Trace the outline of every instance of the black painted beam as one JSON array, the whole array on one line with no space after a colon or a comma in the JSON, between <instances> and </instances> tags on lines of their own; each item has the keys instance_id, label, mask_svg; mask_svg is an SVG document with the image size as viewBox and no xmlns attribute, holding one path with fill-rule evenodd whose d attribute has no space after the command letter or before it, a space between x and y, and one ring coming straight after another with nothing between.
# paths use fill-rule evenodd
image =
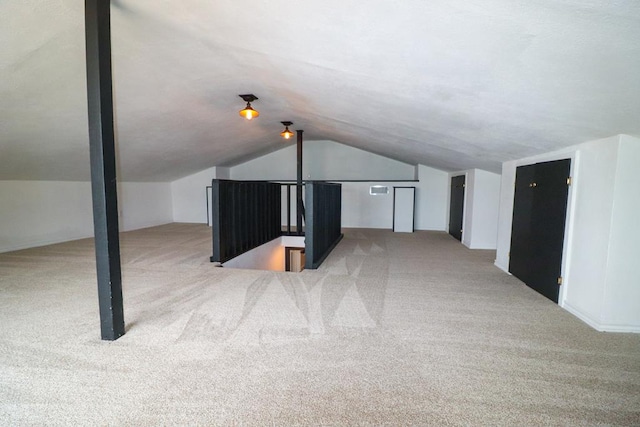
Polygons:
<instances>
[{"instance_id":1,"label":"black painted beam","mask_svg":"<svg viewBox=\"0 0 640 427\"><path fill-rule=\"evenodd\" d=\"M286 185L287 199L287 235L291 235L291 187L292 186L284 184Z\"/></svg>"},{"instance_id":2,"label":"black painted beam","mask_svg":"<svg viewBox=\"0 0 640 427\"><path fill-rule=\"evenodd\" d=\"M297 172L296 195L297 202L296 207L297 218L296 227L296 231L298 235L303 235L303 230L302 226L304 213L304 206L302 193L303 159L303 130L297 130Z\"/></svg>"},{"instance_id":3,"label":"black painted beam","mask_svg":"<svg viewBox=\"0 0 640 427\"><path fill-rule=\"evenodd\" d=\"M123 307L116 180L116 164L111 65L110 0L85 0L85 32L90 156L97 276L101 331L102 340L115 340L125 334Z\"/></svg>"},{"instance_id":4,"label":"black painted beam","mask_svg":"<svg viewBox=\"0 0 640 427\"><path fill-rule=\"evenodd\" d=\"M221 249L222 236L221 215L221 208L220 204L221 196L220 181L215 179L212 182L212 223L212 255L210 258L210 262L216 262L222 258Z\"/></svg>"}]
</instances>

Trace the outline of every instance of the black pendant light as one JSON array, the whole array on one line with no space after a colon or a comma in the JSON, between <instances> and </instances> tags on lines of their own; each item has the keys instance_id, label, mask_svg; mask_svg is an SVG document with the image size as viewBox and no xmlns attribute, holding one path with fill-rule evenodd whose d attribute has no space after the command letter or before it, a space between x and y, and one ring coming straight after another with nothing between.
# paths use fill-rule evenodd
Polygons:
<instances>
[{"instance_id":1,"label":"black pendant light","mask_svg":"<svg viewBox=\"0 0 640 427\"><path fill-rule=\"evenodd\" d=\"M285 127L285 129L280 134L283 138L288 139L289 139L295 134L291 131L290 131L288 127L292 125L294 123L290 121L283 121L281 122Z\"/></svg>"},{"instance_id":2,"label":"black pendant light","mask_svg":"<svg viewBox=\"0 0 640 427\"><path fill-rule=\"evenodd\" d=\"M252 102L258 99L255 95L251 94L247 94L243 95L239 95L247 104L245 108L239 111L240 116L248 120L252 119L259 116L259 112L251 107L251 102Z\"/></svg>"}]
</instances>

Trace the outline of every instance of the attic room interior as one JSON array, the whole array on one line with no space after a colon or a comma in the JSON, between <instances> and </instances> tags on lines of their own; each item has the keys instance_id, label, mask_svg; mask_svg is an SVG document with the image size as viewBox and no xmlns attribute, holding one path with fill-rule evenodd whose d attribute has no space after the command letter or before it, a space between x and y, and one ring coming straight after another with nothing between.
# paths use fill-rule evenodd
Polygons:
<instances>
[{"instance_id":1,"label":"attic room interior","mask_svg":"<svg viewBox=\"0 0 640 427\"><path fill-rule=\"evenodd\" d=\"M0 415L4 425L640 425L640 272L637 268L640 139L640 3L632 1L577 0L404 2L313 1L295 5L283 2L104 0L0 1ZM216 237L241 235L251 227L267 244L306 246L308 269L286 272L284 246L263 257L245 247L216 263ZM230 209L232 201L259 192L247 183L281 186L250 207ZM287 244L279 234L301 218L305 207L303 239ZM331 248L318 257L310 243L322 240ZM251 252L260 265L250 267L238 261ZM249 104L255 113L249 121L237 113ZM325 186L333 197L312 202ZM224 193L220 184L238 186ZM332 241L322 236L331 227Z\"/></svg>"}]
</instances>

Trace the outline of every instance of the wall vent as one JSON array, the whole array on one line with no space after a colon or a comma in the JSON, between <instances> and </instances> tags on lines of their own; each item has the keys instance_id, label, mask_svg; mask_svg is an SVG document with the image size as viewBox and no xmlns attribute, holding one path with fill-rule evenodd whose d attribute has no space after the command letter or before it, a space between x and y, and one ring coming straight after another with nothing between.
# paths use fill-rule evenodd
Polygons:
<instances>
[{"instance_id":1,"label":"wall vent","mask_svg":"<svg viewBox=\"0 0 640 427\"><path fill-rule=\"evenodd\" d=\"M384 186L377 185L373 186L370 186L370 195L385 195L389 193L389 191L388 186Z\"/></svg>"}]
</instances>

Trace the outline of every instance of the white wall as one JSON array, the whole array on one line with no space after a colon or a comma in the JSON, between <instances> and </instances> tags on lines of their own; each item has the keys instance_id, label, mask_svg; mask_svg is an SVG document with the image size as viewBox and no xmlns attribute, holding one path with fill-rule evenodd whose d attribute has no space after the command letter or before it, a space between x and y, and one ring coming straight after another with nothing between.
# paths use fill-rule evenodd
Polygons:
<instances>
[{"instance_id":1,"label":"white wall","mask_svg":"<svg viewBox=\"0 0 640 427\"><path fill-rule=\"evenodd\" d=\"M415 230L433 230L444 231L446 226L446 213L447 205L446 198L448 173L420 165L419 172L419 181L394 182L388 181L353 182L342 182L342 227L349 228L370 228L391 229L393 224L393 186L416 188L415 222ZM370 195L370 187L375 185L387 186L389 191L387 195ZM286 214L286 200L283 199L283 219ZM292 214L292 222L295 223L295 214ZM295 203L295 194L293 194L293 203Z\"/></svg>"},{"instance_id":2,"label":"white wall","mask_svg":"<svg viewBox=\"0 0 640 427\"><path fill-rule=\"evenodd\" d=\"M305 179L318 180L342 181L342 226L349 228L380 228L391 229L393 220L393 186L416 186L416 230L445 230L446 224L447 194L447 173L439 170L420 165L416 167L331 141L309 141L304 143L303 154L303 174ZM231 168L230 179L243 180L296 180L296 147L293 145ZM389 187L389 194L372 196L368 193L371 185L385 185ZM283 194L283 218L286 218L286 200ZM349 182L349 180L359 180L367 182ZM415 181L417 168L419 181ZM295 214L291 221L295 223Z\"/></svg>"},{"instance_id":3,"label":"white wall","mask_svg":"<svg viewBox=\"0 0 640 427\"><path fill-rule=\"evenodd\" d=\"M472 221L471 226L468 230L468 242L467 246L472 249L496 249L501 181L501 176L490 172L474 168L472 184L469 189L473 196L471 209Z\"/></svg>"},{"instance_id":4,"label":"white wall","mask_svg":"<svg viewBox=\"0 0 640 427\"><path fill-rule=\"evenodd\" d=\"M391 229L393 224L393 187L416 187L415 222L415 230L433 230L444 231L446 227L447 197L448 173L419 164L418 171L420 180L402 182L392 181L342 182L342 226L346 228L370 228ZM370 187L375 185L388 186L389 192L385 195L370 195Z\"/></svg>"},{"instance_id":5,"label":"white wall","mask_svg":"<svg viewBox=\"0 0 640 427\"><path fill-rule=\"evenodd\" d=\"M415 180L415 166L331 141L311 141L304 144L303 155L303 170L305 179L321 180Z\"/></svg>"},{"instance_id":6,"label":"white wall","mask_svg":"<svg viewBox=\"0 0 640 427\"><path fill-rule=\"evenodd\" d=\"M627 330L640 332L640 269L638 269L640 230L638 223L638 215L640 211L640 175L637 168L640 163L640 139L621 135L617 161L613 207L609 243L609 250L607 262L607 280L603 303L603 308L601 320L601 328L607 330Z\"/></svg>"},{"instance_id":7,"label":"white wall","mask_svg":"<svg viewBox=\"0 0 640 427\"><path fill-rule=\"evenodd\" d=\"M205 223L209 222L207 216L207 208L211 213L211 190L206 188L211 185L213 179L230 179L230 168L226 167L212 167L207 169L174 181L170 185L171 190L173 221L187 223Z\"/></svg>"},{"instance_id":8,"label":"white wall","mask_svg":"<svg viewBox=\"0 0 640 427\"><path fill-rule=\"evenodd\" d=\"M213 167L175 181L170 184L171 189L173 222L196 223L207 223L207 198L206 187L211 185L212 179L217 178L217 167Z\"/></svg>"},{"instance_id":9,"label":"white wall","mask_svg":"<svg viewBox=\"0 0 640 427\"><path fill-rule=\"evenodd\" d=\"M509 257L512 221L513 201L515 193L515 182L516 164L516 160L503 163L502 168L500 192L499 202L496 256L495 265L507 273L509 269Z\"/></svg>"},{"instance_id":10,"label":"white wall","mask_svg":"<svg viewBox=\"0 0 640 427\"><path fill-rule=\"evenodd\" d=\"M409 181L415 179L415 167L411 165L331 141L305 141L303 145L303 180L330 180L334 181L355 180L405 180ZM297 153L295 144L239 165L232 167L230 177L235 180L295 180L297 171Z\"/></svg>"},{"instance_id":11,"label":"white wall","mask_svg":"<svg viewBox=\"0 0 640 427\"><path fill-rule=\"evenodd\" d=\"M412 182L396 182L376 181L374 182L346 182L342 183L342 227L351 228L374 228L391 229L393 221L393 186L414 186L418 183ZM370 195L370 187L374 185L380 185L387 186L389 190L388 194L376 195Z\"/></svg>"},{"instance_id":12,"label":"white wall","mask_svg":"<svg viewBox=\"0 0 640 427\"><path fill-rule=\"evenodd\" d=\"M120 230L125 231L154 226L173 222L172 211L171 189L169 183L147 183L126 182L118 184L118 193L120 217L119 222Z\"/></svg>"},{"instance_id":13,"label":"white wall","mask_svg":"<svg viewBox=\"0 0 640 427\"><path fill-rule=\"evenodd\" d=\"M618 148L618 137L584 144L578 147L577 165L573 175L573 196L574 214L570 221L571 233L571 240L565 239L565 244L570 245L565 251L563 274L564 282L559 300L560 304L592 325L600 328L603 296L606 280L607 262L615 183L616 163Z\"/></svg>"},{"instance_id":14,"label":"white wall","mask_svg":"<svg viewBox=\"0 0 640 427\"><path fill-rule=\"evenodd\" d=\"M413 184L417 186L416 193L416 230L446 230L448 225L449 176L447 172L428 167L423 165L418 165L418 174L419 182Z\"/></svg>"},{"instance_id":15,"label":"white wall","mask_svg":"<svg viewBox=\"0 0 640 427\"><path fill-rule=\"evenodd\" d=\"M10 251L93 236L93 221L91 191L91 184L86 182L27 181L0 181L0 252ZM168 183L120 183L119 190L120 227L122 231L172 222L170 187Z\"/></svg>"},{"instance_id":16,"label":"white wall","mask_svg":"<svg viewBox=\"0 0 640 427\"><path fill-rule=\"evenodd\" d=\"M311 179L339 181L353 179L367 179L371 182L343 182L343 227L391 228L393 219L393 186L416 186L416 230L446 230L446 220L448 189L447 173L439 170L420 165L416 167L390 159L330 141L307 141L303 147L305 180L311 174ZM213 178L243 180L296 180L296 146L292 145L277 151L230 168L213 167L172 182L171 187L174 222L207 223L206 188ZM372 185L387 185L390 189L389 196L371 196L368 189ZM295 189L292 189L292 221L295 225ZM286 221L286 194L283 189L283 225ZM419 181L414 181L417 169ZM400 178L407 181L394 182Z\"/></svg>"},{"instance_id":17,"label":"white wall","mask_svg":"<svg viewBox=\"0 0 640 427\"><path fill-rule=\"evenodd\" d=\"M572 184L569 190L568 210L562 269L564 281L560 291L559 304L598 330L640 332L640 275L634 265L640 253L637 247L640 235L637 225L637 213L640 208L640 194L638 186L637 166L640 162L640 139L623 135L581 144L548 154L504 163L500 210L500 224L496 265L503 269L508 270L515 172L516 166L566 158L572 158Z\"/></svg>"},{"instance_id":18,"label":"white wall","mask_svg":"<svg viewBox=\"0 0 640 427\"><path fill-rule=\"evenodd\" d=\"M220 179L231 179L230 174L231 169L228 167L224 167L218 166L216 167L215 168L215 178Z\"/></svg>"},{"instance_id":19,"label":"white wall","mask_svg":"<svg viewBox=\"0 0 640 427\"><path fill-rule=\"evenodd\" d=\"M88 237L93 235L93 225L91 191L90 183L86 182L7 181L0 181L0 252L3 252Z\"/></svg>"},{"instance_id":20,"label":"white wall","mask_svg":"<svg viewBox=\"0 0 640 427\"><path fill-rule=\"evenodd\" d=\"M498 223L501 188L501 175L478 169L472 169L448 174L448 189L451 185L451 177L465 175L464 207L463 214L463 223L462 244L472 249L497 249ZM447 195L447 218L449 213L450 203L450 190Z\"/></svg>"},{"instance_id":21,"label":"white wall","mask_svg":"<svg viewBox=\"0 0 640 427\"><path fill-rule=\"evenodd\" d=\"M295 145L293 146L288 146L284 148L230 168L230 179L237 180L262 180L285 181L296 180L297 168L297 157ZM305 154L303 149L303 171L305 170L304 163Z\"/></svg>"},{"instance_id":22,"label":"white wall","mask_svg":"<svg viewBox=\"0 0 640 427\"><path fill-rule=\"evenodd\" d=\"M411 186L416 187L415 224L416 230L435 230L442 231L446 230L448 183L448 173L419 164L418 171L418 181L396 182L381 181L369 182L342 182L342 227L365 228L376 228L391 229L393 222L393 186ZM371 185L384 185L389 187L389 193L385 195L370 195L369 190Z\"/></svg>"}]
</instances>

